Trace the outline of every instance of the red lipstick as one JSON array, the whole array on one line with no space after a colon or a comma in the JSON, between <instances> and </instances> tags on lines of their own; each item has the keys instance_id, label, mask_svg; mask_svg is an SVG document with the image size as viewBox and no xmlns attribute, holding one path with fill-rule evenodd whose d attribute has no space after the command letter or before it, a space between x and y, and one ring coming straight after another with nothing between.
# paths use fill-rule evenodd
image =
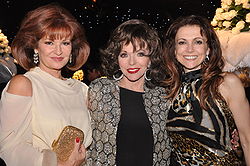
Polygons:
<instances>
[{"instance_id":1,"label":"red lipstick","mask_svg":"<svg viewBox=\"0 0 250 166\"><path fill-rule=\"evenodd\" d=\"M132 74L136 73L141 69L139 68L130 68L126 70L128 71L128 73Z\"/></svg>"}]
</instances>

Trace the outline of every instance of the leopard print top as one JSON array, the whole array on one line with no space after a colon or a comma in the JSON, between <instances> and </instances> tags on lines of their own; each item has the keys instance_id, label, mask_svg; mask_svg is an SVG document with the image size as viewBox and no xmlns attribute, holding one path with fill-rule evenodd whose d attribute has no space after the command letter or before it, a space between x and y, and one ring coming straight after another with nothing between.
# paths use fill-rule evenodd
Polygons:
<instances>
[{"instance_id":1,"label":"leopard print top","mask_svg":"<svg viewBox=\"0 0 250 166\"><path fill-rule=\"evenodd\" d=\"M201 70L197 70L185 74L182 80L182 85L176 98L172 102L167 119L167 126L173 147L171 154L171 165L184 165L188 166L195 165L216 165L233 166L242 165L242 151L240 147L236 150L232 150L231 139L232 139L231 134L236 128L231 111L229 109L225 101L222 100L213 102L214 104L209 105L209 111L202 110L199 104L199 100L196 93L201 84Z\"/></svg>"}]
</instances>

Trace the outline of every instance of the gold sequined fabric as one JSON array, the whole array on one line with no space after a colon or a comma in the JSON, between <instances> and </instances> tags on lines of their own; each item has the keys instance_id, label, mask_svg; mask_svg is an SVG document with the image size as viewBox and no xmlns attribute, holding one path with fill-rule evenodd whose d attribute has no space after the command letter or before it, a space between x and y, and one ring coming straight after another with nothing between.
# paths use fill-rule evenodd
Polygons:
<instances>
[{"instance_id":1,"label":"gold sequined fabric","mask_svg":"<svg viewBox=\"0 0 250 166\"><path fill-rule=\"evenodd\" d=\"M73 151L76 138L78 138L80 139L80 143L82 143L84 138L84 134L83 131L73 126L66 126L62 131L59 136L58 139L53 141L52 146L53 151L56 153L57 157L58 160L63 162L67 160L69 160L68 159L72 152Z\"/></svg>"},{"instance_id":2,"label":"gold sequined fabric","mask_svg":"<svg viewBox=\"0 0 250 166\"><path fill-rule=\"evenodd\" d=\"M173 162L174 163L170 165L189 166L238 166L242 166L242 162L234 151L228 151L224 156L220 156L215 153L210 151L202 145L200 144L195 140L176 133L172 133L170 134L173 145L173 152L171 156L171 158Z\"/></svg>"}]
</instances>

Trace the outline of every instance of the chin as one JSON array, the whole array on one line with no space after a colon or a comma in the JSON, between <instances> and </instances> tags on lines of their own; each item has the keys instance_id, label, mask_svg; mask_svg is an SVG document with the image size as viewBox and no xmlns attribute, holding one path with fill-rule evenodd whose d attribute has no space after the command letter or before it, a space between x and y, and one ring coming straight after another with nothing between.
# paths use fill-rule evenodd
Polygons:
<instances>
[{"instance_id":1,"label":"chin","mask_svg":"<svg viewBox=\"0 0 250 166\"><path fill-rule=\"evenodd\" d=\"M138 77L140 78L131 78L131 79L129 78L127 79L131 82L144 81L144 77L142 80L142 77Z\"/></svg>"},{"instance_id":2,"label":"chin","mask_svg":"<svg viewBox=\"0 0 250 166\"><path fill-rule=\"evenodd\" d=\"M56 66L52 67L54 70L60 70L64 67L62 66Z\"/></svg>"},{"instance_id":3,"label":"chin","mask_svg":"<svg viewBox=\"0 0 250 166\"><path fill-rule=\"evenodd\" d=\"M191 67L184 67L185 72L186 72L194 71L197 70L201 68Z\"/></svg>"}]
</instances>

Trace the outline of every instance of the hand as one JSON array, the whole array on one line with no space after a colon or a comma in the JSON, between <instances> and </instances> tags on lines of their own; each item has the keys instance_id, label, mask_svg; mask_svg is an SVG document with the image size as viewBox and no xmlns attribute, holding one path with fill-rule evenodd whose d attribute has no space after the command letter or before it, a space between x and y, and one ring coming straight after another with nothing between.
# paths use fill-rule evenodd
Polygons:
<instances>
[{"instance_id":1,"label":"hand","mask_svg":"<svg viewBox=\"0 0 250 166\"><path fill-rule=\"evenodd\" d=\"M231 141L232 147L233 150L237 150L237 149L239 146L239 134L237 130L235 128L234 131L232 133L232 137Z\"/></svg>"},{"instance_id":2,"label":"hand","mask_svg":"<svg viewBox=\"0 0 250 166\"><path fill-rule=\"evenodd\" d=\"M76 138L74 148L68 160L62 163L63 162L58 162L58 166L79 166L85 161L86 155L86 151L85 147L81 143L79 138Z\"/></svg>"}]
</instances>

